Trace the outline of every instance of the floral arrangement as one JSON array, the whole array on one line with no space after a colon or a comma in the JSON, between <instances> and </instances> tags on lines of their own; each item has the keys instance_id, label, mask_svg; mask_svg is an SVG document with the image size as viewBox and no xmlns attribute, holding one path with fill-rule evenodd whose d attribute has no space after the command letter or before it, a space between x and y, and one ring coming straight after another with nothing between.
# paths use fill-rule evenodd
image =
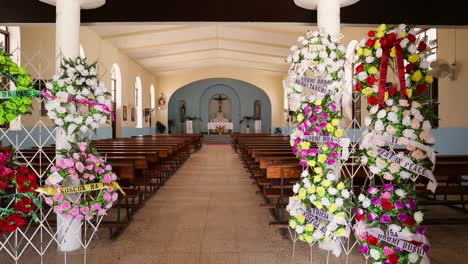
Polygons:
<instances>
[{"instance_id":1,"label":"floral arrangement","mask_svg":"<svg viewBox=\"0 0 468 264\"><path fill-rule=\"evenodd\" d=\"M54 76L52 81L46 84L46 89L43 93L49 99L45 106L48 111L47 115L56 125L64 128L69 135L76 131L85 132L91 129L96 129L108 121L111 101L110 98L111 94L107 90L103 83L97 79L96 64L88 65L84 59L79 57L74 60L63 60L62 64L58 73ZM74 112L74 102L85 105L89 105L93 108L86 113Z\"/></svg>"},{"instance_id":2,"label":"floral arrangement","mask_svg":"<svg viewBox=\"0 0 468 264\"><path fill-rule=\"evenodd\" d=\"M114 182L118 179L112 171L112 167L106 163L104 159L98 155L93 146L86 142L81 142L77 143L71 143L72 149L62 151L63 158L58 161L56 166L52 167L45 183L48 188L39 190L53 197L46 197L45 201L48 205L52 206L55 213L63 214L66 219L70 219L74 218L78 220L84 219L89 220L96 216L101 216L105 215L107 210L111 208L113 204L118 198L117 188L121 188ZM75 194L80 192L84 193L76 200ZM72 184L72 181L78 181L80 185Z\"/></svg>"},{"instance_id":3,"label":"floral arrangement","mask_svg":"<svg viewBox=\"0 0 468 264\"><path fill-rule=\"evenodd\" d=\"M0 150L0 200L7 199L11 199L15 201L10 204L11 208L0 208L0 232L12 233L18 228L20 228L26 224L28 218L33 217L33 219L37 221L37 217L35 213L36 208L40 208L40 202L35 198L34 191L38 186L36 174L26 167L18 166L14 164L13 155L13 151L7 147L2 147ZM16 191L13 193L9 193L9 185L13 186Z\"/></svg>"},{"instance_id":4,"label":"floral arrangement","mask_svg":"<svg viewBox=\"0 0 468 264\"><path fill-rule=\"evenodd\" d=\"M424 59L429 53L425 42L416 38L414 29L405 25L390 27L382 25L375 31L371 31L361 42L357 52L359 57L356 69L356 92L367 97L369 116L365 121L368 131L364 131L362 143L360 144L361 152L360 162L369 167L371 179L377 176L381 185L371 185L367 192L359 196L360 207L357 212L357 226L355 232L361 244L361 252L373 259L374 263L418 263L429 248L426 238L413 241L413 237L421 238L428 229L419 226L424 214L417 210L413 189L415 180L421 176L429 178L428 189L434 191L437 185L432 173L435 163L435 154L432 148L435 141L431 133L431 123L426 117L430 110L430 102L424 94L433 80L428 71L429 63ZM399 80L399 87L387 84L388 66L392 66ZM400 247L405 243L412 243L418 246L423 243L424 250L414 252L407 249L412 247ZM379 237L372 235L369 243L368 225L384 234ZM399 241L396 245L388 242ZM393 238L387 241L384 237Z\"/></svg>"},{"instance_id":5,"label":"floral arrangement","mask_svg":"<svg viewBox=\"0 0 468 264\"><path fill-rule=\"evenodd\" d=\"M220 134L220 135L224 133L225 129L225 127L223 126L216 126L215 131L216 133Z\"/></svg>"},{"instance_id":6,"label":"floral arrangement","mask_svg":"<svg viewBox=\"0 0 468 264\"><path fill-rule=\"evenodd\" d=\"M371 256L373 263L389 263L393 264L404 263L418 263L426 254L430 247L427 238L424 236L427 231L427 227L420 225L423 219L423 213L417 210L416 203L412 194L412 191L399 188L393 184L388 183L379 188L371 185L364 194L360 194L358 198L363 207L356 211L356 217L357 223L354 230L361 244L360 251L367 256ZM380 244L380 240L391 243L382 247ZM396 237L401 241L398 243L391 239ZM410 251L404 250L403 248L410 249ZM382 230L382 226L386 231Z\"/></svg>"},{"instance_id":7,"label":"floral arrangement","mask_svg":"<svg viewBox=\"0 0 468 264\"><path fill-rule=\"evenodd\" d=\"M341 80L344 72L345 54L345 48L338 43L338 38L316 32L309 32L306 37L301 37L297 40L302 44L302 48L295 46L291 47L292 54L286 59L290 63L289 80L285 82L289 97L289 109L295 112L294 116L297 127L291 135L291 144L294 154L300 159L300 163L304 168L300 182L294 185L294 196L290 198L287 210L291 216L289 226L299 235L299 239L308 243L318 242L320 248L332 251L337 257L341 252L340 238L349 236L348 222L350 217L350 207L352 203L350 187L350 182L340 179L340 159L347 158L342 152L347 152L349 141L343 138L344 132L340 126L342 117L338 108L340 104Z\"/></svg>"},{"instance_id":8,"label":"floral arrangement","mask_svg":"<svg viewBox=\"0 0 468 264\"><path fill-rule=\"evenodd\" d=\"M25 69L19 66L12 60L10 55L2 48L0 48L0 82L3 76L14 83L16 87L16 91L22 91L22 93L12 97L11 94L1 96L0 99L5 99L0 104L0 126L11 122L15 120L17 116L29 113L32 106L32 101L30 96L35 94L35 91L32 86L32 79Z\"/></svg>"}]
</instances>

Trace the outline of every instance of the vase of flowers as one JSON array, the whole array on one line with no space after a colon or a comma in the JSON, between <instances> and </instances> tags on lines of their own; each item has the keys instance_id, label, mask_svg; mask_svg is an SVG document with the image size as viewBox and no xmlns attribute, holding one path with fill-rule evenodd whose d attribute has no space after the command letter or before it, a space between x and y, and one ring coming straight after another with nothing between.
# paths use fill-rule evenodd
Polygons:
<instances>
[{"instance_id":1,"label":"vase of flowers","mask_svg":"<svg viewBox=\"0 0 468 264\"><path fill-rule=\"evenodd\" d=\"M217 126L215 130L215 132L219 135L225 134L224 133L224 129L225 130L224 126Z\"/></svg>"}]
</instances>

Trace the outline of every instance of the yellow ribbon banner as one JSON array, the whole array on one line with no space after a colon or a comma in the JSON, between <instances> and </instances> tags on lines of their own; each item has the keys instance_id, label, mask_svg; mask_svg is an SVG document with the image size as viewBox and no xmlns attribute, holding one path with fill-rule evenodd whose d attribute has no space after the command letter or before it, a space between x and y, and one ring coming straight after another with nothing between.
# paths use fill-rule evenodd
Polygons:
<instances>
[{"instance_id":1,"label":"yellow ribbon banner","mask_svg":"<svg viewBox=\"0 0 468 264\"><path fill-rule=\"evenodd\" d=\"M109 187L113 187L118 190L125 196L126 196L125 192L122 189L117 182L113 181L114 182L104 183L101 182L97 183L93 183L89 184L81 185L66 187L59 189L54 188L50 187L41 187L36 189L35 192L42 193L47 195L52 196L56 195L60 193L65 194L77 193L88 192L104 189L108 188Z\"/></svg>"}]
</instances>

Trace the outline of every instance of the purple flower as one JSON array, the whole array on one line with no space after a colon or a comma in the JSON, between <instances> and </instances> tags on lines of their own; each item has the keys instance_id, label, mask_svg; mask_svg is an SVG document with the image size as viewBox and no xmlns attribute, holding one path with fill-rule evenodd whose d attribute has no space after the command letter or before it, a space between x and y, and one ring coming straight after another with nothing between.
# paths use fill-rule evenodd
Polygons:
<instances>
[{"instance_id":1,"label":"purple flower","mask_svg":"<svg viewBox=\"0 0 468 264\"><path fill-rule=\"evenodd\" d=\"M300 155L301 158L303 159L307 158L309 154L309 150L303 150Z\"/></svg>"},{"instance_id":2,"label":"purple flower","mask_svg":"<svg viewBox=\"0 0 468 264\"><path fill-rule=\"evenodd\" d=\"M322 130L318 127L314 127L313 130L315 133L320 133L321 131Z\"/></svg>"},{"instance_id":3,"label":"purple flower","mask_svg":"<svg viewBox=\"0 0 468 264\"><path fill-rule=\"evenodd\" d=\"M303 122L305 129L308 130L311 126L311 124L309 120L305 119Z\"/></svg>"},{"instance_id":4,"label":"purple flower","mask_svg":"<svg viewBox=\"0 0 468 264\"><path fill-rule=\"evenodd\" d=\"M375 221L377 217L377 215L376 215L371 212L367 212L367 217L369 221Z\"/></svg>"},{"instance_id":5,"label":"purple flower","mask_svg":"<svg viewBox=\"0 0 468 264\"><path fill-rule=\"evenodd\" d=\"M335 164L335 160L332 158L328 158L327 160L327 164L330 166L333 166L331 165Z\"/></svg>"},{"instance_id":6,"label":"purple flower","mask_svg":"<svg viewBox=\"0 0 468 264\"><path fill-rule=\"evenodd\" d=\"M322 127L322 128L327 126L327 122L323 121L319 123L319 126Z\"/></svg>"},{"instance_id":7,"label":"purple flower","mask_svg":"<svg viewBox=\"0 0 468 264\"><path fill-rule=\"evenodd\" d=\"M330 115L326 112L322 112L322 118L323 120L327 120L329 116Z\"/></svg>"},{"instance_id":8,"label":"purple flower","mask_svg":"<svg viewBox=\"0 0 468 264\"><path fill-rule=\"evenodd\" d=\"M408 217L408 215L404 212L399 212L397 215L397 219L402 222L406 221Z\"/></svg>"},{"instance_id":9,"label":"purple flower","mask_svg":"<svg viewBox=\"0 0 468 264\"><path fill-rule=\"evenodd\" d=\"M315 156L318 154L318 149L317 148L313 148L309 150L310 155Z\"/></svg>"},{"instance_id":10,"label":"purple flower","mask_svg":"<svg viewBox=\"0 0 468 264\"><path fill-rule=\"evenodd\" d=\"M395 201L395 208L399 210L403 209L404 207L405 209L405 204L403 202L399 201Z\"/></svg>"},{"instance_id":11,"label":"purple flower","mask_svg":"<svg viewBox=\"0 0 468 264\"><path fill-rule=\"evenodd\" d=\"M358 208L357 210L356 208L356 213L362 215L363 213L363 209L362 208Z\"/></svg>"},{"instance_id":12,"label":"purple flower","mask_svg":"<svg viewBox=\"0 0 468 264\"><path fill-rule=\"evenodd\" d=\"M414 211L415 209L416 211L416 205L414 200L411 199L407 201L406 204L406 205L409 209Z\"/></svg>"},{"instance_id":13,"label":"purple flower","mask_svg":"<svg viewBox=\"0 0 468 264\"><path fill-rule=\"evenodd\" d=\"M329 153L330 157L335 158L335 160L338 156L337 152L334 151Z\"/></svg>"},{"instance_id":14,"label":"purple flower","mask_svg":"<svg viewBox=\"0 0 468 264\"><path fill-rule=\"evenodd\" d=\"M371 200L373 205L376 206L380 206L381 204L381 200L378 198L372 198L372 200Z\"/></svg>"},{"instance_id":15,"label":"purple flower","mask_svg":"<svg viewBox=\"0 0 468 264\"><path fill-rule=\"evenodd\" d=\"M303 132L305 136L309 136L310 135L310 131L306 130L308 131L305 131Z\"/></svg>"},{"instance_id":16,"label":"purple flower","mask_svg":"<svg viewBox=\"0 0 468 264\"><path fill-rule=\"evenodd\" d=\"M417 235L418 234L423 234L423 235L427 233L428 229L428 227L426 226L418 226L415 231Z\"/></svg>"},{"instance_id":17,"label":"purple flower","mask_svg":"<svg viewBox=\"0 0 468 264\"><path fill-rule=\"evenodd\" d=\"M335 104L333 103L332 102L329 106L330 110L332 111L336 111L337 108Z\"/></svg>"},{"instance_id":18,"label":"purple flower","mask_svg":"<svg viewBox=\"0 0 468 264\"><path fill-rule=\"evenodd\" d=\"M307 167L307 161L306 160L302 160L298 163L303 167Z\"/></svg>"},{"instance_id":19,"label":"purple flower","mask_svg":"<svg viewBox=\"0 0 468 264\"><path fill-rule=\"evenodd\" d=\"M400 253L403 253L405 250L399 247L396 247L396 251Z\"/></svg>"},{"instance_id":20,"label":"purple flower","mask_svg":"<svg viewBox=\"0 0 468 264\"><path fill-rule=\"evenodd\" d=\"M360 246L360 249L361 253L365 254L369 254L370 249L369 248L367 244L364 244Z\"/></svg>"},{"instance_id":21,"label":"purple flower","mask_svg":"<svg viewBox=\"0 0 468 264\"><path fill-rule=\"evenodd\" d=\"M299 150L300 149L296 146L294 146L293 149L293 154L296 155L298 154Z\"/></svg>"},{"instance_id":22,"label":"purple flower","mask_svg":"<svg viewBox=\"0 0 468 264\"><path fill-rule=\"evenodd\" d=\"M301 138L299 137L298 136L295 140L295 144L300 144L301 142Z\"/></svg>"},{"instance_id":23,"label":"purple flower","mask_svg":"<svg viewBox=\"0 0 468 264\"><path fill-rule=\"evenodd\" d=\"M298 130L300 130L302 132L303 132L307 130L305 125L302 123L299 125L298 124L298 128L297 126Z\"/></svg>"},{"instance_id":24,"label":"purple flower","mask_svg":"<svg viewBox=\"0 0 468 264\"><path fill-rule=\"evenodd\" d=\"M394 185L390 183L386 184L384 184L384 190L387 191L393 191L394 189Z\"/></svg>"},{"instance_id":25,"label":"purple flower","mask_svg":"<svg viewBox=\"0 0 468 264\"><path fill-rule=\"evenodd\" d=\"M304 112L306 117L310 117L312 114L312 109L310 105L308 105L304 108Z\"/></svg>"},{"instance_id":26,"label":"purple flower","mask_svg":"<svg viewBox=\"0 0 468 264\"><path fill-rule=\"evenodd\" d=\"M429 245L425 244L422 246L424 251L427 252L429 251L430 247Z\"/></svg>"},{"instance_id":27,"label":"purple flower","mask_svg":"<svg viewBox=\"0 0 468 264\"><path fill-rule=\"evenodd\" d=\"M387 224L391 222L391 217L387 214L383 214L380 218L380 222L383 224Z\"/></svg>"},{"instance_id":28,"label":"purple flower","mask_svg":"<svg viewBox=\"0 0 468 264\"><path fill-rule=\"evenodd\" d=\"M318 116L317 115L313 115L311 118L311 122L313 123L317 123L318 119Z\"/></svg>"},{"instance_id":29,"label":"purple flower","mask_svg":"<svg viewBox=\"0 0 468 264\"><path fill-rule=\"evenodd\" d=\"M391 263L388 259L384 261L383 264L391 264Z\"/></svg>"},{"instance_id":30,"label":"purple flower","mask_svg":"<svg viewBox=\"0 0 468 264\"><path fill-rule=\"evenodd\" d=\"M314 112L317 113L321 113L322 111L322 107L320 106L315 106L314 108Z\"/></svg>"},{"instance_id":31,"label":"purple flower","mask_svg":"<svg viewBox=\"0 0 468 264\"><path fill-rule=\"evenodd\" d=\"M375 186L371 186L368 188L368 192L373 195L377 193L378 191L378 190Z\"/></svg>"}]
</instances>

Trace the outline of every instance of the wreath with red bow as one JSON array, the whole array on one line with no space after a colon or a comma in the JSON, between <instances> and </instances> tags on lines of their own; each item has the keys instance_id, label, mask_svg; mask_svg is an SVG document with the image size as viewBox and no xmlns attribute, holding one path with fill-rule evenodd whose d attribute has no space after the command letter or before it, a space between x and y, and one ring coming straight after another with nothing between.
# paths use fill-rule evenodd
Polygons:
<instances>
[{"instance_id":1,"label":"wreath with red bow","mask_svg":"<svg viewBox=\"0 0 468 264\"><path fill-rule=\"evenodd\" d=\"M27 219L31 217L37 222L38 219L34 211L41 206L40 202L35 196L34 191L38 186L36 174L28 168L15 165L13 158L14 155L12 149L3 146L0 150L0 233L3 232L10 233L23 226L27 223Z\"/></svg>"}]
</instances>

